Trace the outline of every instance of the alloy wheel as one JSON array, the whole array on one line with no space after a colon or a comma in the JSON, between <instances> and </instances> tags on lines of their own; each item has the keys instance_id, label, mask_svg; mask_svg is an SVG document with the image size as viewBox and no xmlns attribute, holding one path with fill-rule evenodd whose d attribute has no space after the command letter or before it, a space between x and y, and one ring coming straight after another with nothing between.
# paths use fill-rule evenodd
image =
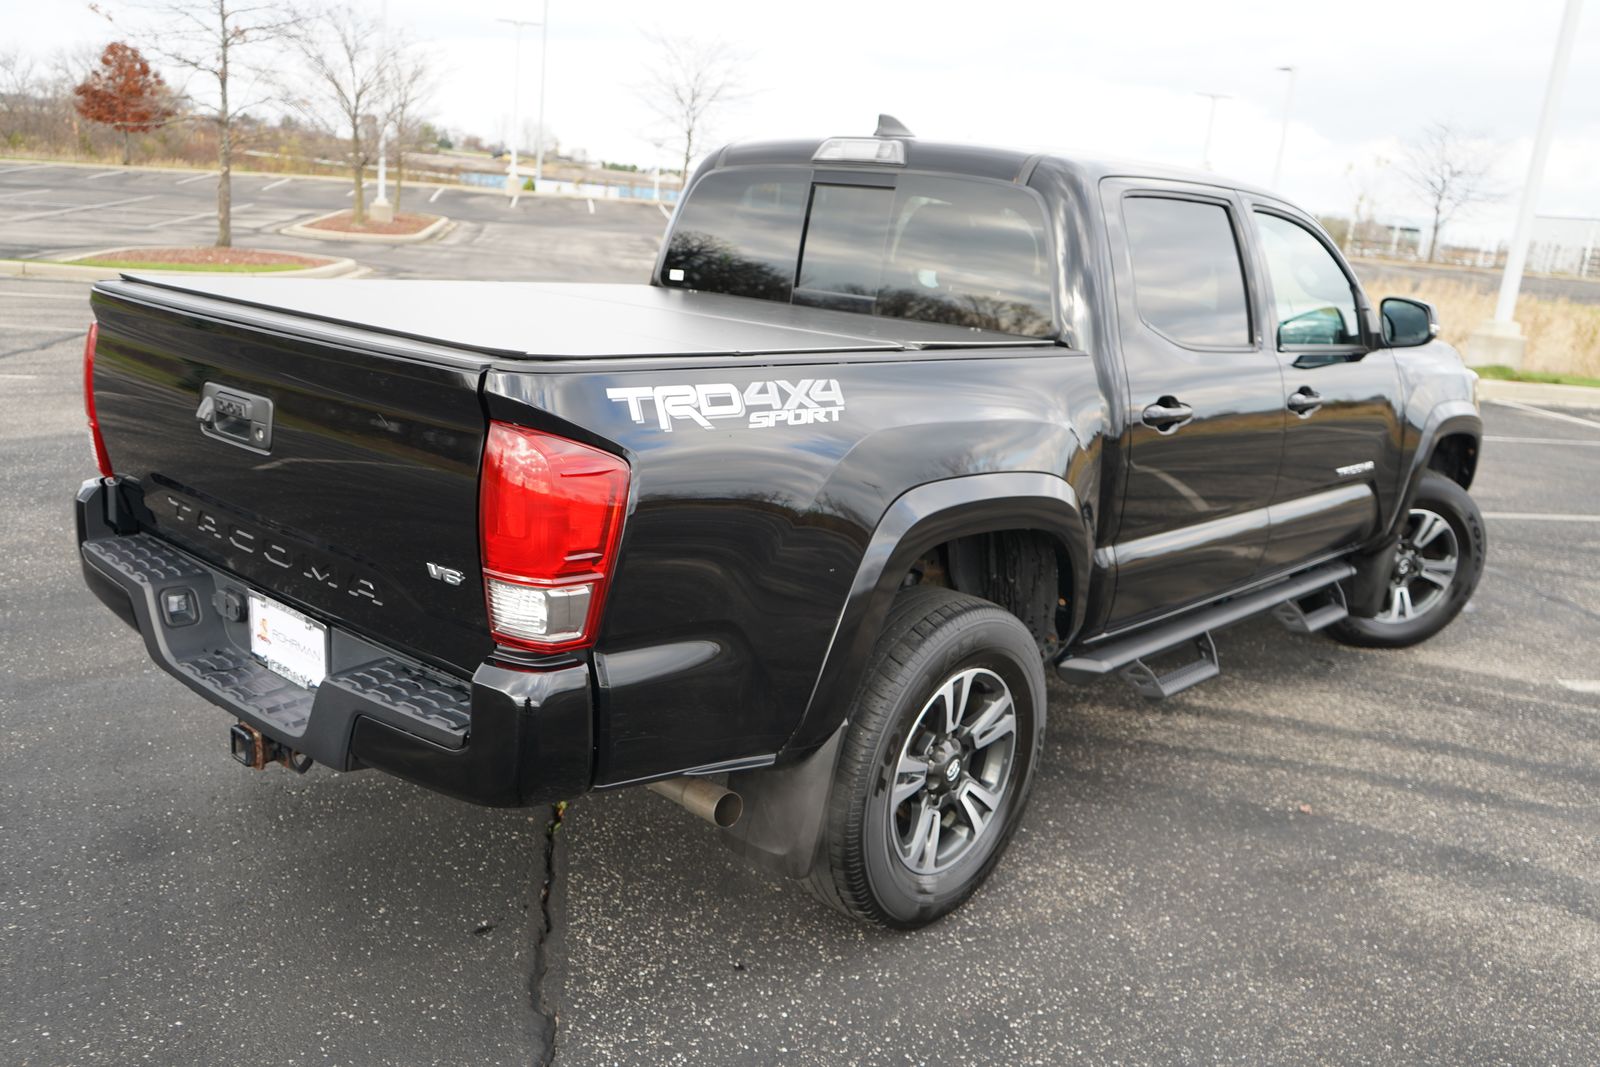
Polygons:
<instances>
[{"instance_id":1,"label":"alloy wheel","mask_svg":"<svg viewBox=\"0 0 1600 1067\"><path fill-rule=\"evenodd\" d=\"M1413 508L1409 513L1398 547L1383 610L1374 619L1381 623L1408 623L1428 614L1445 601L1460 561L1460 546L1455 530L1443 516L1426 508Z\"/></svg>"},{"instance_id":2,"label":"alloy wheel","mask_svg":"<svg viewBox=\"0 0 1600 1067\"><path fill-rule=\"evenodd\" d=\"M985 668L967 668L941 682L911 725L896 765L888 813L890 839L901 863L918 875L937 874L963 859L990 830L1005 804L1015 765L1017 716L1011 691L999 674Z\"/></svg>"}]
</instances>

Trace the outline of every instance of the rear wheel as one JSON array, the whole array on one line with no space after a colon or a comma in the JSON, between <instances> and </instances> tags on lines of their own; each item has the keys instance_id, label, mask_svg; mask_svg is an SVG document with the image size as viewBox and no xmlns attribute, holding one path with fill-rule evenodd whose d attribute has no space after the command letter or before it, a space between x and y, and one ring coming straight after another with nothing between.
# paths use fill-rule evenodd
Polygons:
<instances>
[{"instance_id":1,"label":"rear wheel","mask_svg":"<svg viewBox=\"0 0 1600 1067\"><path fill-rule=\"evenodd\" d=\"M1473 594L1484 569L1487 545L1483 517L1468 492L1444 475L1432 471L1425 473L1416 498L1405 520L1380 613L1371 618L1348 618L1328 627L1328 634L1343 643L1365 647L1395 648L1416 644L1436 634L1453 620Z\"/></svg>"},{"instance_id":2,"label":"rear wheel","mask_svg":"<svg viewBox=\"0 0 1600 1067\"><path fill-rule=\"evenodd\" d=\"M998 861L1024 809L1045 724L1043 660L1032 637L1020 620L992 603L944 589L918 587L900 594L873 654L866 681L854 704L826 814L825 851L809 881L818 896L851 916L894 928L917 928L953 910L973 892Z\"/></svg>"}]
</instances>

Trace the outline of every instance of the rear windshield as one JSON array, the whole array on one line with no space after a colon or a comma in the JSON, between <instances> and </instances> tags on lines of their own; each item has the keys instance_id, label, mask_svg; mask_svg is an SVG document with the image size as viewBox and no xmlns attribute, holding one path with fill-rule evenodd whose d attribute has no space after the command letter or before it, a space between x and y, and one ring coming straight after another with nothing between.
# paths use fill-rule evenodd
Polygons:
<instances>
[{"instance_id":1,"label":"rear windshield","mask_svg":"<svg viewBox=\"0 0 1600 1067\"><path fill-rule=\"evenodd\" d=\"M750 168L707 174L680 210L659 280L667 285L882 316L939 322L1038 337L1052 335L1048 248L1040 206L1029 193L1015 186L970 179L901 174L893 188L811 181L811 172L780 168Z\"/></svg>"}]
</instances>

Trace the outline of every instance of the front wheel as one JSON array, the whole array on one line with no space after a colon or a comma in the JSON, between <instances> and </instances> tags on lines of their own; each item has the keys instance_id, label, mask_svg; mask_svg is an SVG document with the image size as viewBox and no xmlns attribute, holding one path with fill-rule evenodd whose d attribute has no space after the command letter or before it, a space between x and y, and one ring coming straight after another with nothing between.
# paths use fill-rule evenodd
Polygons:
<instances>
[{"instance_id":1,"label":"front wheel","mask_svg":"<svg viewBox=\"0 0 1600 1067\"><path fill-rule=\"evenodd\" d=\"M1330 636L1343 643L1364 647L1393 648L1412 646L1438 633L1456 617L1475 590L1483 572L1488 548L1484 520L1474 501L1462 487L1442 474L1425 472L1415 500L1406 518L1380 613L1370 618L1347 618L1327 628Z\"/></svg>"},{"instance_id":2,"label":"front wheel","mask_svg":"<svg viewBox=\"0 0 1600 1067\"><path fill-rule=\"evenodd\" d=\"M959 906L993 869L1017 825L1027 800L1045 723L1045 682L1041 655L1028 629L1014 616L989 602L940 588L914 586L898 596L869 664L867 679L855 701L828 804L824 852L809 880L815 894L852 917L903 930L923 926Z\"/></svg>"}]
</instances>

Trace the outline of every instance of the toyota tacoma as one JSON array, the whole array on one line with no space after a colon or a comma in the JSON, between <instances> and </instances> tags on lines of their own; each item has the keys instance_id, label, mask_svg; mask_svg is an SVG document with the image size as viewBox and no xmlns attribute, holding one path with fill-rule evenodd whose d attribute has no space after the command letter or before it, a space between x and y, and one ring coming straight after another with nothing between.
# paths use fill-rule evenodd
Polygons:
<instances>
[{"instance_id":1,"label":"toyota tacoma","mask_svg":"<svg viewBox=\"0 0 1600 1067\"><path fill-rule=\"evenodd\" d=\"M1168 697L1219 672L1215 631L1259 613L1348 644L1394 649L1430 638L1461 611L1485 567L1485 525L1469 494L1482 438L1473 375L1438 335L1432 308L1401 297L1374 304L1315 220L1274 193L1203 174L920 140L886 117L874 136L732 144L700 165L670 224L648 285L386 280L325 281L127 276L97 284L84 359L86 412L99 471L76 495L84 579L174 678L227 712L233 756L251 766L374 768L481 805L526 805L646 783L714 822L727 844L859 919L906 929L960 905L993 868L1018 824L1043 750L1047 670L1070 683L1116 674L1148 698Z\"/></svg>"}]
</instances>

